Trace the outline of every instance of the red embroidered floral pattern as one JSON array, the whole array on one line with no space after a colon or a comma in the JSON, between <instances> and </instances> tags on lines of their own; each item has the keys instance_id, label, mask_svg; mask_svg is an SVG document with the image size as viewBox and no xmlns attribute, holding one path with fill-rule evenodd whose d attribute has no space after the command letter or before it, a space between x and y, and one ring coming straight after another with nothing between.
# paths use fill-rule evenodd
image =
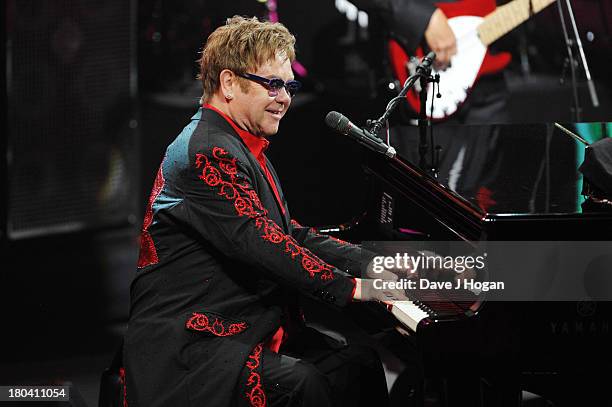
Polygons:
<instances>
[{"instance_id":1,"label":"red embroidered floral pattern","mask_svg":"<svg viewBox=\"0 0 612 407\"><path fill-rule=\"evenodd\" d=\"M261 356L263 349L263 343L258 343L249 356L245 366L250 370L246 385L247 389L245 395L252 407L264 407L267 405L265 392L263 388L263 383L261 375L259 372L261 363Z\"/></svg>"},{"instance_id":2,"label":"red embroidered floral pattern","mask_svg":"<svg viewBox=\"0 0 612 407\"><path fill-rule=\"evenodd\" d=\"M186 329L202 332L208 332L215 336L222 337L235 335L244 331L248 328L248 324L245 322L239 322L231 323L228 321L211 314L209 314L194 312L190 318L186 323Z\"/></svg>"},{"instance_id":3,"label":"red embroidered floral pattern","mask_svg":"<svg viewBox=\"0 0 612 407\"><path fill-rule=\"evenodd\" d=\"M162 171L162 166L160 166L153 187L145 214L140 240L140 250L137 268L143 268L150 265L158 263L159 260L153 239L148 229L152 223L153 217L153 205L163 188L165 182Z\"/></svg>"},{"instance_id":4,"label":"red embroidered floral pattern","mask_svg":"<svg viewBox=\"0 0 612 407\"><path fill-rule=\"evenodd\" d=\"M119 377L123 390L123 407L128 407L127 399L126 382L125 374L125 370L122 366L119 370Z\"/></svg>"},{"instance_id":5,"label":"red embroidered floral pattern","mask_svg":"<svg viewBox=\"0 0 612 407\"><path fill-rule=\"evenodd\" d=\"M262 233L261 238L273 244L280 245L284 244L284 251L290 255L292 259L300 261L302 267L308 272L311 279L317 275L323 280L329 280L334 279L333 268L319 259L309 251L301 246L290 236L284 233L278 225L267 217L268 212L263 206L256 192L246 180L237 177L236 158L228 158L229 154L223 149L219 147L213 147L212 159L203 154L196 154L195 166L202 171L198 177L209 186L218 188L218 194L234 202L234 207L238 215L255 219L255 225ZM213 161L218 167L214 166Z\"/></svg>"}]
</instances>

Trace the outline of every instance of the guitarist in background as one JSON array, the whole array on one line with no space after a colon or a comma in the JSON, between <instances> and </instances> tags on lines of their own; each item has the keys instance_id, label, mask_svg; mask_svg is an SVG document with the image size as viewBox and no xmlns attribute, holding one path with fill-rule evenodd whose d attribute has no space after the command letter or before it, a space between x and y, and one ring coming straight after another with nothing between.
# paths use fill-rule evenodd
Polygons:
<instances>
[{"instance_id":1,"label":"guitarist in background","mask_svg":"<svg viewBox=\"0 0 612 407\"><path fill-rule=\"evenodd\" d=\"M451 57L457 53L456 39L448 23L447 18L444 13L436 4L446 2L435 2L431 0L353 0L356 6L380 17L385 26L386 34L398 40L408 50L415 50L420 45L424 45L429 49L434 51L437 55L435 63L437 69L442 69L449 65ZM478 79L478 84L473 89L468 99L458 112L444 122L451 124L468 124L501 123L508 121L506 110L507 90L502 72L496 74L484 76ZM443 93L445 83L440 83L440 88Z\"/></svg>"},{"instance_id":2,"label":"guitarist in background","mask_svg":"<svg viewBox=\"0 0 612 407\"><path fill-rule=\"evenodd\" d=\"M494 74L484 75L478 79L469 96L456 113L447 119L436 121L437 125L433 126L434 141L430 145L441 146L437 151L435 163L427 162L437 169L441 177L449 176L459 168L463 169L450 188L457 192L487 188L490 180L495 178L498 168L488 168L487 162L493 163L501 160L505 152L500 149L499 127L493 124L510 122L507 110L508 92L503 71ZM411 52L421 46L436 51L436 69L444 69L457 52L457 40L449 25L447 17L439 6L450 2L435 2L431 0L355 0L355 5L369 12L374 21L380 22L387 36L395 39ZM415 119L418 115L405 103L401 103L399 108L392 117L390 131L390 142L404 159L416 164L420 162L419 145L419 129L408 119ZM482 0L461 0L453 2L456 6L466 5L477 8ZM440 92L444 94L446 83L440 81ZM471 125L480 125L477 132ZM427 99L428 110L432 99Z\"/></svg>"}]
</instances>

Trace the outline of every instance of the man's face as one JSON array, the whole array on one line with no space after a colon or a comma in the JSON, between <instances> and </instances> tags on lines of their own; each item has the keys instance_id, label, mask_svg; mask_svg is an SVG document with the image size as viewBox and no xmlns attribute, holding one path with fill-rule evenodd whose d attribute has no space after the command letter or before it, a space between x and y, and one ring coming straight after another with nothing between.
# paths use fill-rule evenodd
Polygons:
<instances>
[{"instance_id":1,"label":"man's face","mask_svg":"<svg viewBox=\"0 0 612 407\"><path fill-rule=\"evenodd\" d=\"M248 92L243 92L240 86L236 86L233 100L229 105L230 115L238 125L256 136L270 136L278 132L279 122L286 112L291 102L291 98L285 89L280 90L276 96L270 96L268 89L256 82L244 79L242 81L248 81ZM277 55L275 59L262 64L255 72L248 72L268 79L279 78L285 81L294 79L290 62L287 58Z\"/></svg>"}]
</instances>

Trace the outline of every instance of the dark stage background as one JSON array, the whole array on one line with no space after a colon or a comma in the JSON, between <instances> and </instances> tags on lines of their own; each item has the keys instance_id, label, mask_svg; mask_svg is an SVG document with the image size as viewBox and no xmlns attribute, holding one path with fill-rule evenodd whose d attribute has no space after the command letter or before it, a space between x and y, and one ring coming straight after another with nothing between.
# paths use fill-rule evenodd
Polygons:
<instances>
[{"instance_id":1,"label":"dark stage background","mask_svg":"<svg viewBox=\"0 0 612 407\"><path fill-rule=\"evenodd\" d=\"M174 2L158 0L111 1L75 0L48 2L9 0L0 7L4 24L1 34L3 112L0 207L0 285L2 329L0 384L73 383L88 405L95 405L98 378L118 344L128 316L129 284L134 274L143 212L163 152L195 111L202 90L195 78L198 53L206 36L232 14L265 16L265 4L255 0ZM279 17L297 37L298 60L307 68L303 92L295 99L270 147L269 156L277 169L294 218L309 225L338 224L361 214L366 202L366 180L361 168L365 151L354 142L329 130L322 121L330 109L345 113L355 124L380 115L390 96L376 17L370 16L368 29L351 20L357 10L347 1L280 2ZM515 123L572 122L569 71L563 84L559 83L566 55L556 7L550 7L500 41L496 48L512 51L514 60L504 74L509 91L510 121ZM602 106L592 109L581 70L579 88L585 122L610 121L612 80L608 73L612 60L612 4L604 0L575 0L573 4L586 53Z\"/></svg>"}]
</instances>

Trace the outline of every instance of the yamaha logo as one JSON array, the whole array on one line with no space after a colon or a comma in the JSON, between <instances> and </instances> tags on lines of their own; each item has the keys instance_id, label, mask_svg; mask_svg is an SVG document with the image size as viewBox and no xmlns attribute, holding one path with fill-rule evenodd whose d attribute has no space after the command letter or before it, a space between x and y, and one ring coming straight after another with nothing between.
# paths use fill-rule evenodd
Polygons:
<instances>
[{"instance_id":1,"label":"yamaha logo","mask_svg":"<svg viewBox=\"0 0 612 407\"><path fill-rule=\"evenodd\" d=\"M578 315L582 317L590 317L594 315L596 313L597 303L593 301L581 301L576 304L577 310Z\"/></svg>"}]
</instances>

